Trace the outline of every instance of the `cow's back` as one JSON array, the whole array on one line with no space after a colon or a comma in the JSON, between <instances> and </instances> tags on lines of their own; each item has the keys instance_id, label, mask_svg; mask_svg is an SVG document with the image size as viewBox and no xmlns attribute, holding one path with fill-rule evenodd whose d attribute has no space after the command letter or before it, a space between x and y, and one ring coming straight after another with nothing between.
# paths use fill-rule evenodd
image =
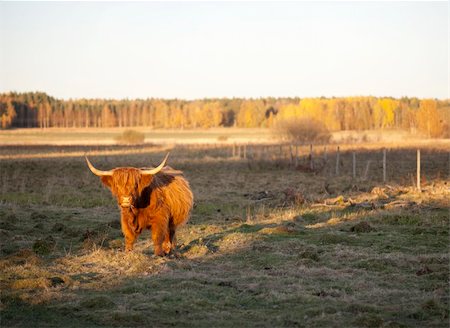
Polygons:
<instances>
[{"instance_id":1,"label":"cow's back","mask_svg":"<svg viewBox=\"0 0 450 328\"><path fill-rule=\"evenodd\" d=\"M181 174L171 174L163 172L155 176L153 181L159 190L172 217L176 226L183 224L188 220L193 204L193 195L188 182Z\"/></svg>"}]
</instances>

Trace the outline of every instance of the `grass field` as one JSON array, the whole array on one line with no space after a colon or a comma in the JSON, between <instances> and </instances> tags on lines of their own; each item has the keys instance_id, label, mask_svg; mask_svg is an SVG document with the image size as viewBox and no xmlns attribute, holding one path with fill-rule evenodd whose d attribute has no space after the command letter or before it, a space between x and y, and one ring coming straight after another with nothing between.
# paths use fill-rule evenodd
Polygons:
<instances>
[{"instance_id":1,"label":"grass field","mask_svg":"<svg viewBox=\"0 0 450 328\"><path fill-rule=\"evenodd\" d=\"M270 129L212 128L213 129L190 130L153 130L149 128L137 127L131 128L102 128L98 129L90 128L61 128L41 129L37 128L27 129L0 130L0 144L7 145L15 145L19 144L26 145L84 145L88 144L93 145L111 145L116 144L116 138L125 131L130 129L144 133L145 143L156 144L175 144L179 143L190 144L196 143L237 142L267 142L273 140Z\"/></svg>"},{"instance_id":2,"label":"grass field","mask_svg":"<svg viewBox=\"0 0 450 328\"><path fill-rule=\"evenodd\" d=\"M223 128L174 130L162 129L153 129L141 127L131 128L52 128L48 129L32 128L0 130L0 145L113 145L117 143L116 138L129 129L143 133L147 144L163 144L167 145L176 144L210 144L219 143L223 144L238 143L277 143L277 135L273 130L265 128ZM372 131L342 131L333 133L332 142L339 143L360 142L364 140L372 144L385 142L394 143L410 143L418 144L429 143L429 141L421 139L420 136L397 130L374 130Z\"/></svg>"},{"instance_id":3,"label":"grass field","mask_svg":"<svg viewBox=\"0 0 450 328\"><path fill-rule=\"evenodd\" d=\"M380 149L358 149L357 157L362 163L356 179L351 179L351 154L342 151L341 176L334 176L334 154L330 152L328 165L319 172L293 168L285 157L244 159L229 157L229 149L156 146L5 146L0 146L1 327L307 327L449 327L449 179L448 144L423 148L422 193L413 187L415 168L415 149L398 147L388 152L388 182L381 184ZM82 156L87 151L92 162L101 170L126 165L141 167L158 164L167 150L171 150L170 165L185 172L194 192L195 205L190 222L180 229L178 237L179 258L154 258L149 232L141 234L134 252L124 253L117 206L109 192L88 169ZM362 179L363 165L371 159L372 163L368 176Z\"/></svg>"}]
</instances>

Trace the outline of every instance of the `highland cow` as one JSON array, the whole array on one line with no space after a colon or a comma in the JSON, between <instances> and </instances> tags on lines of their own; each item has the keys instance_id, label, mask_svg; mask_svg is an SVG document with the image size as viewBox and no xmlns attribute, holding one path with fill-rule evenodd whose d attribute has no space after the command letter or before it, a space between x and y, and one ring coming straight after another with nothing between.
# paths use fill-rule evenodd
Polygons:
<instances>
[{"instance_id":1,"label":"highland cow","mask_svg":"<svg viewBox=\"0 0 450 328\"><path fill-rule=\"evenodd\" d=\"M121 212L121 226L125 241L125 249L131 252L135 241L143 229L150 229L154 246L154 254L158 256L169 255L176 248L176 228L188 221L193 202L193 196L187 180L182 176L182 172L173 169L165 165L169 154L168 154L157 168L143 168L121 167L108 171L103 171L95 168L85 156L90 171L101 178L102 183L108 187L116 198Z\"/></svg>"}]
</instances>

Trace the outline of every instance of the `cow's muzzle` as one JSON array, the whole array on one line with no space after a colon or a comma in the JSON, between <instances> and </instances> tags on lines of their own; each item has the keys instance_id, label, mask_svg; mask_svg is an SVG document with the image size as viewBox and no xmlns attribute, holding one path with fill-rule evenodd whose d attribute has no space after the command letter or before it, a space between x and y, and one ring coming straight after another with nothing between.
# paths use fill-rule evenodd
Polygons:
<instances>
[{"instance_id":1,"label":"cow's muzzle","mask_svg":"<svg viewBox=\"0 0 450 328\"><path fill-rule=\"evenodd\" d=\"M121 197L120 202L120 206L124 208L128 208L133 206L132 202L133 200L131 196L123 196L125 197Z\"/></svg>"}]
</instances>

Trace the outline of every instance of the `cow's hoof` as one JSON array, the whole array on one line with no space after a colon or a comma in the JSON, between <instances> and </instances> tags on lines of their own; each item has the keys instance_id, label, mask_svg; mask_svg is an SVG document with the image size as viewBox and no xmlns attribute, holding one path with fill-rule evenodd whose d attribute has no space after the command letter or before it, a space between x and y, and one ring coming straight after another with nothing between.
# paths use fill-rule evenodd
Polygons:
<instances>
[{"instance_id":1,"label":"cow's hoof","mask_svg":"<svg viewBox=\"0 0 450 328\"><path fill-rule=\"evenodd\" d=\"M174 259L179 259L183 258L183 256L177 252L173 251L167 255L169 257L167 258Z\"/></svg>"},{"instance_id":2,"label":"cow's hoof","mask_svg":"<svg viewBox=\"0 0 450 328\"><path fill-rule=\"evenodd\" d=\"M172 244L169 242L164 242L162 246L164 253L168 255L172 250Z\"/></svg>"},{"instance_id":3,"label":"cow's hoof","mask_svg":"<svg viewBox=\"0 0 450 328\"><path fill-rule=\"evenodd\" d=\"M162 251L158 252L154 252L153 256L156 258L164 257L166 254Z\"/></svg>"}]
</instances>

